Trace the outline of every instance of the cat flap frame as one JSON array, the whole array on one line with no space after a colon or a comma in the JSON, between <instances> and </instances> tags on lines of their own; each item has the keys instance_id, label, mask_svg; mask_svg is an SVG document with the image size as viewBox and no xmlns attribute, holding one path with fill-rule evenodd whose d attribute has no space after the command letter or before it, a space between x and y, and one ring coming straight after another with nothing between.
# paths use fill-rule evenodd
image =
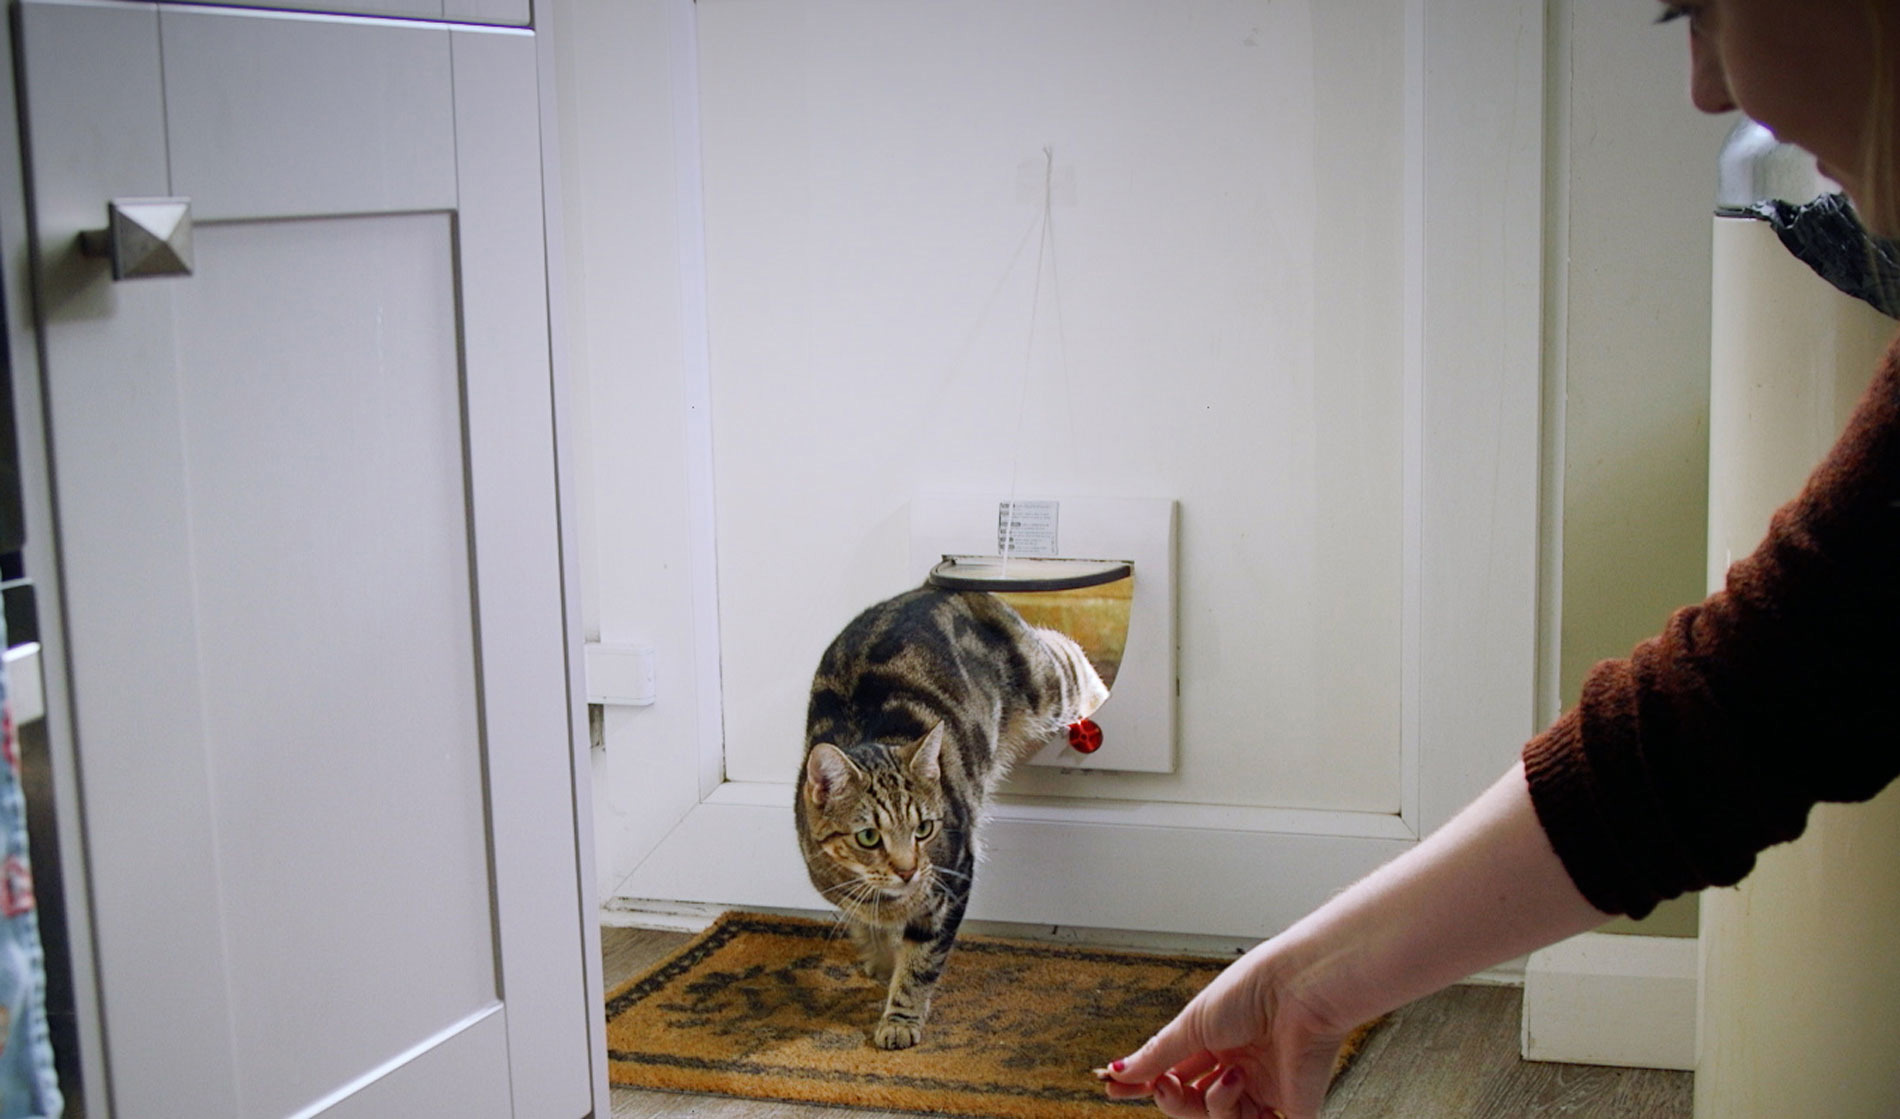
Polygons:
<instances>
[{"instance_id":1,"label":"cat flap frame","mask_svg":"<svg viewBox=\"0 0 1900 1119\"><path fill-rule=\"evenodd\" d=\"M1012 556L1010 584L1019 570L1038 567L1054 575L1051 590L1010 589L999 594L1034 624L1069 632L1062 615L1115 625L1124 608L1113 602L1080 601L1106 594L1124 596L1126 624L1118 664L1095 663L1111 690L1109 698L1091 717L1102 729L1102 748L1087 755L1070 748L1065 735L1055 736L1025 764L1062 768L1162 773L1174 771L1177 684L1175 587L1176 503L1171 499L1064 497L1033 502L1046 515L1031 562ZM968 576L983 562L1001 565L1004 529L1013 507L1031 504L1025 499L994 496L924 495L910 505L910 560L918 582L956 556ZM1114 634L1071 633L1095 661L1097 652L1114 643ZM1059 585L1091 570L1102 581L1095 587L1072 588ZM1131 575L1119 576L1112 570L1125 564ZM1048 601L1066 596L1079 601Z\"/></svg>"}]
</instances>

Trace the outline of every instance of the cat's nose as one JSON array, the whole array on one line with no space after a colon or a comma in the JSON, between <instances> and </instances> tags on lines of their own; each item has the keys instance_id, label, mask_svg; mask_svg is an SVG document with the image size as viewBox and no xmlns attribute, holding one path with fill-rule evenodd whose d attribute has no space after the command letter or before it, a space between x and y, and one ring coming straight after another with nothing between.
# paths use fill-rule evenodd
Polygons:
<instances>
[{"instance_id":1,"label":"cat's nose","mask_svg":"<svg viewBox=\"0 0 1900 1119\"><path fill-rule=\"evenodd\" d=\"M907 883L913 880L919 869L914 866L908 867L894 867L894 873L898 876L900 880Z\"/></svg>"}]
</instances>

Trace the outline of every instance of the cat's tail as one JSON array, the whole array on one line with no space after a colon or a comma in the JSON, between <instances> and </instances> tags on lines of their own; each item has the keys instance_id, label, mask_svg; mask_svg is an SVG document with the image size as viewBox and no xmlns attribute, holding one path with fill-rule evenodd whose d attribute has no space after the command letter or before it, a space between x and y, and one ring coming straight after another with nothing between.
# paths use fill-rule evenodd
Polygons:
<instances>
[{"instance_id":1,"label":"cat's tail","mask_svg":"<svg viewBox=\"0 0 1900 1119\"><path fill-rule=\"evenodd\" d=\"M1079 644L1067 635L1053 629L1039 628L1034 631L1038 638L1051 653L1060 669L1063 691L1060 721L1065 724L1086 718L1099 709L1109 696L1109 690Z\"/></svg>"}]
</instances>

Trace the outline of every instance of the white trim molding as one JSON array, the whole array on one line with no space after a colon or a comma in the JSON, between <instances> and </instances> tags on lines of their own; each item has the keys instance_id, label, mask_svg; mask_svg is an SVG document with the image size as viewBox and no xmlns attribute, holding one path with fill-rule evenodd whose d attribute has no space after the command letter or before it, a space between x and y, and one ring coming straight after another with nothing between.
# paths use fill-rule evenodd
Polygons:
<instances>
[{"instance_id":1,"label":"white trim molding","mask_svg":"<svg viewBox=\"0 0 1900 1119\"><path fill-rule=\"evenodd\" d=\"M1299 814L1262 813L1244 821L1219 816L1198 826L1158 805L1126 805L1129 819L1115 822L1102 817L1113 805L1036 802L997 805L985 830L982 860L998 867L1061 867L1062 874L979 873L969 915L979 920L1257 939L1274 934L1322 903L1341 885L1355 880L1413 845L1396 816L1319 822ZM729 783L690 813L616 892L616 896L796 910L827 908L809 884L795 843L789 785ZM1129 881L1129 867L1140 868L1136 881Z\"/></svg>"},{"instance_id":2,"label":"white trim molding","mask_svg":"<svg viewBox=\"0 0 1900 1119\"><path fill-rule=\"evenodd\" d=\"M1527 1060L1681 1070L1694 1069L1697 1039L1698 942L1696 938L1586 933L1532 954L1526 969L1521 1025L1521 1055Z\"/></svg>"}]
</instances>

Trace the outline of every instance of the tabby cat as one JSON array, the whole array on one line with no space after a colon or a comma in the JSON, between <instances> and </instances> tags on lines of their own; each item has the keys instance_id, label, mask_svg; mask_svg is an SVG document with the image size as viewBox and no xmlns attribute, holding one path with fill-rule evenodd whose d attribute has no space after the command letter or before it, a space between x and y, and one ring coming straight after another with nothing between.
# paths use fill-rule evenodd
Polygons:
<instances>
[{"instance_id":1,"label":"tabby cat","mask_svg":"<svg viewBox=\"0 0 1900 1119\"><path fill-rule=\"evenodd\" d=\"M925 586L871 607L847 625L822 656L812 688L795 814L800 845L814 886L844 913L867 975L888 983L887 999L872 1041L885 1050L915 1045L968 902L977 858L977 830L986 798L1012 764L1038 750L1053 732L1096 711L1108 691L1076 642L1055 631L1030 627L1012 608L990 593L946 590Z\"/></svg>"}]
</instances>

